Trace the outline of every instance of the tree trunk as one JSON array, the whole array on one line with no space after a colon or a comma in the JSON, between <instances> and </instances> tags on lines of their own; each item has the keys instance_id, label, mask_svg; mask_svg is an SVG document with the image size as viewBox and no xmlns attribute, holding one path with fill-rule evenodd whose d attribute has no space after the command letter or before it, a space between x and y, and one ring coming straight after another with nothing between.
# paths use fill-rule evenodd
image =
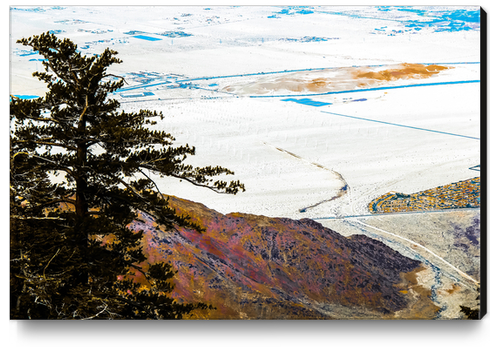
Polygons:
<instances>
[{"instance_id":1,"label":"tree trunk","mask_svg":"<svg viewBox=\"0 0 490 347\"><path fill-rule=\"evenodd\" d=\"M76 214L82 221L88 214L88 206L86 198L87 183L86 180L85 168L87 163L87 146L85 140L86 121L83 113L79 120L78 127L78 134L79 138L77 146L76 175L75 179L76 183Z\"/></svg>"},{"instance_id":2,"label":"tree trunk","mask_svg":"<svg viewBox=\"0 0 490 347\"><path fill-rule=\"evenodd\" d=\"M89 272L86 270L90 260L89 257L89 233L87 229L86 219L88 215L87 188L86 172L85 172L87 165L87 146L85 141L86 121L84 116L85 110L84 110L78 124L78 135L76 159L76 167L75 171L76 175L75 180L76 184L75 201L75 211L77 218L75 225L75 235L83 262L85 266L80 267L84 270L81 270L73 281L73 285L75 286L79 283L88 283L89 279Z\"/></svg>"}]
</instances>

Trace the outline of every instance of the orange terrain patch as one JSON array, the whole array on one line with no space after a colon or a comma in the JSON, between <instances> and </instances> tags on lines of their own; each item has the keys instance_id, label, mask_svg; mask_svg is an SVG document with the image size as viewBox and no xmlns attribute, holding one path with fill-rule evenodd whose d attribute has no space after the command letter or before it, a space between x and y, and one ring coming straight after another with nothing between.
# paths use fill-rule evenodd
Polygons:
<instances>
[{"instance_id":1,"label":"orange terrain patch","mask_svg":"<svg viewBox=\"0 0 490 347\"><path fill-rule=\"evenodd\" d=\"M303 72L290 74L279 77L270 77L242 85L228 86L222 90L232 92L237 92L243 94L263 94L271 92L286 90L292 92L312 92L319 93L348 90L360 87L362 88L378 86L388 82L403 79L417 79L428 78L452 67L448 67L437 65L428 65L408 63L401 63L379 70L382 68L358 67L343 67L321 70L307 73Z\"/></svg>"},{"instance_id":2,"label":"orange terrain patch","mask_svg":"<svg viewBox=\"0 0 490 347\"><path fill-rule=\"evenodd\" d=\"M418 64L404 63L400 65L401 67L390 69L378 71L358 71L360 70L354 72L354 78L360 79L361 78L366 78L378 80L383 81L394 81L399 79L416 78L427 78L444 70L449 69L449 67L442 66L438 65L428 65Z\"/></svg>"},{"instance_id":3,"label":"orange terrain patch","mask_svg":"<svg viewBox=\"0 0 490 347\"><path fill-rule=\"evenodd\" d=\"M306 85L306 88L310 91L321 91L325 89L328 85L329 83L324 79L318 78L313 80Z\"/></svg>"}]
</instances>

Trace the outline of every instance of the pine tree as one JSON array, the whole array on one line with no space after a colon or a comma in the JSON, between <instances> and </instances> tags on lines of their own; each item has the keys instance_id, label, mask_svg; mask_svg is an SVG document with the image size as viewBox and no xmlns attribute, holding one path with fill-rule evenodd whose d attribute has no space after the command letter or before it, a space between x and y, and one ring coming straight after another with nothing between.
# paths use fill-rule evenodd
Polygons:
<instances>
[{"instance_id":1,"label":"pine tree","mask_svg":"<svg viewBox=\"0 0 490 347\"><path fill-rule=\"evenodd\" d=\"M83 56L71 40L58 38L49 32L17 41L44 56L44 71L32 74L47 85L47 92L43 98L24 100L11 96L10 108L11 130L10 143L11 273L10 314L12 319L162 319L180 318L198 308L211 308L204 303L190 304L178 303L169 296L173 287L170 281L175 273L169 264L155 264L146 270L138 266L146 260L140 245L142 234L131 231L127 225L136 219L139 211L153 216L168 232L176 225L192 228L199 232L205 231L191 222L188 216L176 214L153 180L152 175L169 176L221 193L235 194L245 187L238 181L225 182L214 177L223 174L228 175L234 172L220 166L194 167L184 163L187 156L195 154L195 148L188 145L172 147L174 139L170 134L152 129L161 113L144 110L132 113L120 111L118 102L109 95L122 87L124 80L107 72L109 66L121 63L115 51L108 49L96 56ZM134 282L128 274L142 272L147 280L146 287Z\"/></svg>"}]
</instances>

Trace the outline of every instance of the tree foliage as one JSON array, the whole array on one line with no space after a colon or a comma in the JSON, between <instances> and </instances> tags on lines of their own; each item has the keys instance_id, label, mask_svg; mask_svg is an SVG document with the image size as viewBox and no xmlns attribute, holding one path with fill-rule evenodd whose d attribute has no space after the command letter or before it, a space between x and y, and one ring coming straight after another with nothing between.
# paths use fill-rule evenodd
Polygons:
<instances>
[{"instance_id":1,"label":"tree foliage","mask_svg":"<svg viewBox=\"0 0 490 347\"><path fill-rule=\"evenodd\" d=\"M210 308L204 304L180 304L170 297L174 272L169 264L156 264L145 270L138 265L146 260L140 245L141 235L126 228L137 216L138 210L147 213L168 230L177 225L204 231L187 216L176 214L151 177L155 175L174 177L219 193L235 194L245 187L238 181L225 181L214 178L222 174L229 175L234 172L220 166L194 167L184 162L187 157L196 153L192 146L172 146L174 139L170 134L151 129L164 114L147 110L131 113L119 110L120 103L109 96L124 85L124 80L107 72L110 65L122 63L114 50L106 49L101 55L83 56L71 40L57 38L54 34L45 33L17 41L44 56L44 71L32 74L48 86L44 97L25 101L11 95L10 109L11 131L10 141L11 275L11 319L18 319L148 319L179 318L197 308ZM146 286L136 283L129 277L118 277L133 272L142 272L148 281Z\"/></svg>"}]
</instances>

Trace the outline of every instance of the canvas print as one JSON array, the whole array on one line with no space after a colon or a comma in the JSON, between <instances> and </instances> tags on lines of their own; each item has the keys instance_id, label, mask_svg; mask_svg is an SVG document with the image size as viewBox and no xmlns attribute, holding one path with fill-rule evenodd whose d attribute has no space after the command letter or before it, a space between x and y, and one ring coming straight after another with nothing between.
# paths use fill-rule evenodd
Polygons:
<instances>
[{"instance_id":1,"label":"canvas print","mask_svg":"<svg viewBox=\"0 0 490 347\"><path fill-rule=\"evenodd\" d=\"M481 234L481 107L482 36L485 14L480 7L310 6L10 6L10 319L106 319L361 320L455 320L478 319L484 314L482 260L486 245Z\"/></svg>"}]
</instances>

